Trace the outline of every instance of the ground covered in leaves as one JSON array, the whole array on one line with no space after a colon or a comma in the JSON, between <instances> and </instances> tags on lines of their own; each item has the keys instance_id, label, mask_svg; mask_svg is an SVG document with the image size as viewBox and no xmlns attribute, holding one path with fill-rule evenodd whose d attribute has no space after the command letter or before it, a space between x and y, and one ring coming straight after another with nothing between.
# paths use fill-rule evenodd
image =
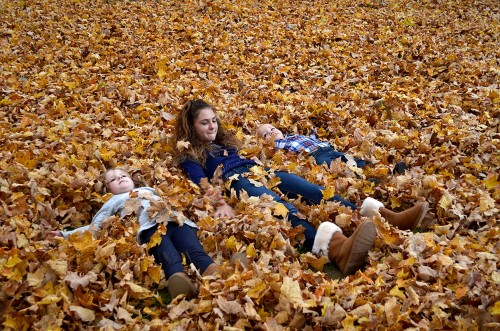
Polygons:
<instances>
[{"instance_id":1,"label":"ground covered in leaves","mask_svg":"<svg viewBox=\"0 0 500 331\"><path fill-rule=\"evenodd\" d=\"M0 323L4 329L151 329L269 329L414 329L491 330L500 328L499 216L500 15L497 1L394 1L390 0L338 1L99 1L34 1L0 0L0 48L0 157ZM231 220L212 219L210 197L202 197L171 160L173 121L182 103L198 96L217 106L220 116L244 143L247 155L260 157L266 165L290 170L326 187L325 195L335 192L356 203L372 195L397 211L425 198L430 204L429 229L412 232L393 230L382 219L376 219L379 236L363 271L348 277L334 277L325 261L300 250L301 233L275 215L279 213L267 199L230 199L239 215ZM136 219L112 219L100 232L58 241L45 240L48 231L86 225L108 196L103 194L99 175L104 168L118 165L140 170L146 180L160 192L166 204L198 222L200 241L222 268L221 276L204 279L188 265L188 274L200 284L200 297L189 301L165 297L165 280L161 270L135 241ZM336 163L329 169L316 166L308 157L274 153L251 136L258 122L271 121L288 132L308 133L315 129L341 151L375 162L358 177L344 164ZM301 213L315 224L332 219L349 234L357 218L333 202L310 207L299 203ZM252 262L248 269L230 267L226 261L236 251L246 252ZM390 169L402 159L412 167L403 176L391 176ZM368 178L379 178L382 182L374 187Z\"/></svg>"}]
</instances>

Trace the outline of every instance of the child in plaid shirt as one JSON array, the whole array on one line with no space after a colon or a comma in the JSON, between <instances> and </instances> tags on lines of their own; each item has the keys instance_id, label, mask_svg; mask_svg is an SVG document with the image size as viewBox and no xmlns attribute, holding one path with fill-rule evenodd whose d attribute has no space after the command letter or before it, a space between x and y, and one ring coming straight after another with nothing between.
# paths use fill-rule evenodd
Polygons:
<instances>
[{"instance_id":1,"label":"child in plaid shirt","mask_svg":"<svg viewBox=\"0 0 500 331\"><path fill-rule=\"evenodd\" d=\"M333 161L339 158L344 162L350 165L355 165L359 168L361 168L371 163L372 162L350 157L344 153L335 150L329 142L318 140L314 134L309 136L292 134L284 135L281 131L270 124L263 124L258 127L256 133L257 137L269 141L274 140L275 148L282 149L297 153L305 152L314 157L318 165L325 164L329 167ZM406 164L403 162L396 163L393 173L402 174L407 168ZM353 160L356 164L350 164Z\"/></svg>"}]
</instances>

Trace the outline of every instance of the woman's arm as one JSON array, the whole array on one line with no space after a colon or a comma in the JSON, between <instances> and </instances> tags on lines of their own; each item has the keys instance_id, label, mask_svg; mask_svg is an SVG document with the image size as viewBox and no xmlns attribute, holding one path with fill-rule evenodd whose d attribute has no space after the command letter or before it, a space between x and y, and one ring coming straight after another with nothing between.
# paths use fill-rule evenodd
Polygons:
<instances>
[{"instance_id":1,"label":"woman's arm","mask_svg":"<svg viewBox=\"0 0 500 331\"><path fill-rule=\"evenodd\" d=\"M189 179L199 186L203 178L208 178L207 174L204 171L202 167L198 162L189 159L182 161L181 165L184 171L187 175Z\"/></svg>"},{"instance_id":2,"label":"woman's arm","mask_svg":"<svg viewBox=\"0 0 500 331\"><path fill-rule=\"evenodd\" d=\"M208 184L208 177L199 163L191 160L186 160L181 163L181 165L188 176L188 178L201 187L201 181L206 178ZM222 196L221 196L218 202L214 216L217 217L234 217L235 215L233 208L229 205L225 201Z\"/></svg>"}]
</instances>

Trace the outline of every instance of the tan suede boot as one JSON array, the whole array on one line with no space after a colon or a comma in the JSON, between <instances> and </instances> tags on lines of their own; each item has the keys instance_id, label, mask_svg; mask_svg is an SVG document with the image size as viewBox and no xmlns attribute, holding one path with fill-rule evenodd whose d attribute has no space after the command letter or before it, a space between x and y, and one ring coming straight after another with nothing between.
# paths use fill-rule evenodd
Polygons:
<instances>
[{"instance_id":1,"label":"tan suede boot","mask_svg":"<svg viewBox=\"0 0 500 331\"><path fill-rule=\"evenodd\" d=\"M419 202L413 207L402 212L396 213L384 207L383 203L372 198L368 197L364 201L360 209L360 215L367 217L373 217L378 213L385 218L388 223L397 227L402 230L412 230L417 227L425 216L429 209L429 204L426 202Z\"/></svg>"},{"instance_id":2,"label":"tan suede boot","mask_svg":"<svg viewBox=\"0 0 500 331\"><path fill-rule=\"evenodd\" d=\"M412 230L416 228L425 216L429 209L429 204L426 202L419 202L412 207L404 211L397 213L383 207L379 209L381 216L385 218L389 224L393 225L397 227L402 230Z\"/></svg>"},{"instance_id":3,"label":"tan suede boot","mask_svg":"<svg viewBox=\"0 0 500 331\"><path fill-rule=\"evenodd\" d=\"M191 280L185 272L178 272L169 277L168 282L167 289L172 299L176 298L179 295L185 295L188 300L193 298L197 295L197 291L194 285Z\"/></svg>"},{"instance_id":4,"label":"tan suede boot","mask_svg":"<svg viewBox=\"0 0 500 331\"><path fill-rule=\"evenodd\" d=\"M330 261L335 262L342 272L347 275L353 274L363 266L368 252L373 246L376 235L376 231L374 223L369 221L361 223L353 234L348 238L344 236L341 232L335 232L330 241L328 247L328 257Z\"/></svg>"},{"instance_id":5,"label":"tan suede boot","mask_svg":"<svg viewBox=\"0 0 500 331\"><path fill-rule=\"evenodd\" d=\"M219 270L219 265L215 264L217 263L212 263L206 268L202 275L203 276L208 276L212 275L217 272L218 268Z\"/></svg>"}]
</instances>

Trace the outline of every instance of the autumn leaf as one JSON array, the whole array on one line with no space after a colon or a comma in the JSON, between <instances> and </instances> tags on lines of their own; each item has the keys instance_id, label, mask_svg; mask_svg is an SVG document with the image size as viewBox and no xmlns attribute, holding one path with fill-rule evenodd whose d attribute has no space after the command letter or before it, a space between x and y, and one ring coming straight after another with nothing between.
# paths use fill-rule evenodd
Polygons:
<instances>
[{"instance_id":1,"label":"autumn leaf","mask_svg":"<svg viewBox=\"0 0 500 331\"><path fill-rule=\"evenodd\" d=\"M74 312L77 318L85 322L92 322L95 318L95 314L93 310L79 306L74 306L74 305L69 307L70 310Z\"/></svg>"},{"instance_id":2,"label":"autumn leaf","mask_svg":"<svg viewBox=\"0 0 500 331\"><path fill-rule=\"evenodd\" d=\"M97 274L93 272L89 272L89 273L83 276L79 276L76 272L70 272L65 276L64 280L69 282L72 289L75 289L80 286L84 287L88 286L90 282L93 282L97 280Z\"/></svg>"},{"instance_id":3,"label":"autumn leaf","mask_svg":"<svg viewBox=\"0 0 500 331\"><path fill-rule=\"evenodd\" d=\"M297 306L301 306L304 302L303 297L302 299L302 294L299 283L295 281L288 277L283 278L283 283L281 287L281 294L289 300L292 305Z\"/></svg>"},{"instance_id":4,"label":"autumn leaf","mask_svg":"<svg viewBox=\"0 0 500 331\"><path fill-rule=\"evenodd\" d=\"M181 153L184 150L189 148L190 147L190 143L186 141L178 141L176 145L178 151L179 150Z\"/></svg>"},{"instance_id":5,"label":"autumn leaf","mask_svg":"<svg viewBox=\"0 0 500 331\"><path fill-rule=\"evenodd\" d=\"M285 217L287 216L289 211L288 210L284 205L280 203L276 203L273 212L273 214L279 217Z\"/></svg>"},{"instance_id":6,"label":"autumn leaf","mask_svg":"<svg viewBox=\"0 0 500 331\"><path fill-rule=\"evenodd\" d=\"M492 306L489 310L491 314L491 315L496 316L500 315L500 301L496 301L493 307Z\"/></svg>"},{"instance_id":7,"label":"autumn leaf","mask_svg":"<svg viewBox=\"0 0 500 331\"><path fill-rule=\"evenodd\" d=\"M229 301L225 299L221 297L217 299L217 304L220 309L227 314L238 315L244 313L244 310L242 306L238 303L234 301Z\"/></svg>"},{"instance_id":8,"label":"autumn leaf","mask_svg":"<svg viewBox=\"0 0 500 331\"><path fill-rule=\"evenodd\" d=\"M335 188L332 186L328 186L330 187L325 188L325 190L323 190L323 199L328 200L332 198L335 194Z\"/></svg>"}]
</instances>

